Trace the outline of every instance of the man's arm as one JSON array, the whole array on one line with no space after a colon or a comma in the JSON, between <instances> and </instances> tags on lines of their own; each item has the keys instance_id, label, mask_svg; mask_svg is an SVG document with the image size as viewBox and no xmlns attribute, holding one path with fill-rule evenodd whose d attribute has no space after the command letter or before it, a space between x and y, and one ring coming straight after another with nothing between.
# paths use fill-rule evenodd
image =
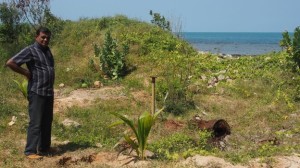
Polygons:
<instances>
[{"instance_id":1,"label":"man's arm","mask_svg":"<svg viewBox=\"0 0 300 168\"><path fill-rule=\"evenodd\" d=\"M27 69L23 68L15 63L12 59L10 59L6 62L6 66L7 66L14 71L20 74L25 76L29 81L30 78L30 73Z\"/></svg>"}]
</instances>

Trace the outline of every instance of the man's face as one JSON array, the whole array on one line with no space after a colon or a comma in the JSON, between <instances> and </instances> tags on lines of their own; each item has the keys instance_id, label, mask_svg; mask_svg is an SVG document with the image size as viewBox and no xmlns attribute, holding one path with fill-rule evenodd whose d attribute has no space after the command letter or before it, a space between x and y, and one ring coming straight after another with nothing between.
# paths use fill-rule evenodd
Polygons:
<instances>
[{"instance_id":1,"label":"man's face","mask_svg":"<svg viewBox=\"0 0 300 168\"><path fill-rule=\"evenodd\" d=\"M37 36L36 37L36 42L38 42L41 46L46 47L47 47L50 41L51 35L49 34L43 33L45 32L39 32L41 33Z\"/></svg>"}]
</instances>

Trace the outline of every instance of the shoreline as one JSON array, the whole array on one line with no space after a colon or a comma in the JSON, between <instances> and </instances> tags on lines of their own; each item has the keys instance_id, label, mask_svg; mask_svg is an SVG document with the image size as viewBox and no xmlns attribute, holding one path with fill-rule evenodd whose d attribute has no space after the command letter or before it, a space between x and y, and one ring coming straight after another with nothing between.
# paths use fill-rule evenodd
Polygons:
<instances>
[{"instance_id":1,"label":"shoreline","mask_svg":"<svg viewBox=\"0 0 300 168\"><path fill-rule=\"evenodd\" d=\"M215 53L208 51L204 51L198 50L198 54L213 54L218 56L222 58L230 58L234 57L249 56L257 56L261 54L233 54L219 53Z\"/></svg>"},{"instance_id":2,"label":"shoreline","mask_svg":"<svg viewBox=\"0 0 300 168\"><path fill-rule=\"evenodd\" d=\"M205 48L201 50L200 47L194 46L193 46L196 51L201 54L208 54L208 53L217 55L226 56L255 56L268 54L273 53L277 53L282 51L282 48L279 47L275 49L264 49L264 50L257 48L254 47L249 50L249 48L248 47L248 51L243 50L243 48L236 47L232 47L232 49L219 49L213 48L215 49L209 49Z\"/></svg>"}]
</instances>

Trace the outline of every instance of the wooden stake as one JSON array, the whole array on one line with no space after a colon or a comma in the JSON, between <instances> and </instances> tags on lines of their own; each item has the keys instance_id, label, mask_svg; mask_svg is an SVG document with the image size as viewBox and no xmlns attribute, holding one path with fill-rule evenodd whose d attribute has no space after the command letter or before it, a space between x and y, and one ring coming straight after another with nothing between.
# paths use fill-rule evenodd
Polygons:
<instances>
[{"instance_id":1,"label":"wooden stake","mask_svg":"<svg viewBox=\"0 0 300 168\"><path fill-rule=\"evenodd\" d=\"M155 76L151 76L152 82L151 80L152 86L152 107L151 110L153 116L155 112L155 81L156 77Z\"/></svg>"}]
</instances>

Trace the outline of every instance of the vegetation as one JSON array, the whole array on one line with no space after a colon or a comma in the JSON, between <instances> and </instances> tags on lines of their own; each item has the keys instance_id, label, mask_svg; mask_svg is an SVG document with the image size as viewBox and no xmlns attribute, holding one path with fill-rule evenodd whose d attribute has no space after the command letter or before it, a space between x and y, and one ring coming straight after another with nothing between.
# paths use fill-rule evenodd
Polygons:
<instances>
[{"instance_id":1,"label":"vegetation","mask_svg":"<svg viewBox=\"0 0 300 168\"><path fill-rule=\"evenodd\" d=\"M18 90L21 92L25 99L26 98L27 98L28 95L27 90L28 82L25 78L22 82L20 82L16 80L13 81L17 84L18 88Z\"/></svg>"},{"instance_id":2,"label":"vegetation","mask_svg":"<svg viewBox=\"0 0 300 168\"><path fill-rule=\"evenodd\" d=\"M300 152L300 128L299 124L300 90L300 80L299 71L295 71L291 66L297 63L299 47L297 42L288 42L282 46L294 48L291 53L288 49L277 53L268 53L263 55L232 58L221 58L212 54L200 54L191 47L188 43L156 25L134 20L121 15L92 19L85 18L78 21L65 21L55 17L49 13L47 24L59 28L54 31L51 47L56 63L56 79L55 87L59 93L66 96L72 91L81 87L83 82L87 84L86 90L91 91L94 81L101 81L105 87L122 87L121 92L116 94L124 97L117 99L96 99L90 107L72 106L55 115L53 126L53 134L56 142L70 141L67 145L58 146L68 151L79 151L88 149L93 152L110 151L122 136L123 132L129 128L111 128L107 127L117 119L110 113L126 116L128 123L134 118L141 117L144 111L150 111L150 104L147 98L145 102L142 97L135 97L135 93L143 93L150 96L151 90L149 84L150 76L157 76L157 89L156 96L157 108L165 107L164 112L157 116L156 122L138 144L140 156L144 157L143 150L148 149L154 152L162 165L170 160L178 160L197 154L218 156L235 163L245 163L254 158L268 158L278 155L287 155ZM0 71L0 121L0 167L23 167L30 162L24 160L23 151L28 119L27 110L27 102L20 93L13 80L22 81L23 77L1 66ZM224 151L206 142L211 134L187 127L191 117L196 114L201 115L205 120L209 120L222 118L226 120L232 128L232 135L228 137L227 144ZM0 46L1 60L1 65L21 48L32 42L33 28L22 21L22 29L12 42L2 41ZM121 63L103 65L116 71L107 71L101 68L104 59L111 61L117 61L110 58L113 54ZM67 127L61 123L66 119L71 119L80 123L79 127ZM168 129L166 125L167 121L182 123L178 129ZM11 126L7 125L13 116L17 116L18 120ZM7 31L12 29L4 29L6 24L1 17L1 30ZM1 39L5 38L10 34L1 33ZM129 124L131 129L137 129L136 125ZM128 46L127 50L122 50L123 44ZM61 83L65 84L65 88L58 88ZM299 39L296 32L293 41ZM135 134L137 139L141 135ZM287 39L285 33L283 38ZM116 80L111 80L108 76Z\"/></svg>"},{"instance_id":3,"label":"vegetation","mask_svg":"<svg viewBox=\"0 0 300 168\"><path fill-rule=\"evenodd\" d=\"M283 36L283 38L280 43L280 46L284 48L296 65L298 70L300 67L300 27L296 27L294 32L294 36L291 40L289 33L287 31L282 34Z\"/></svg>"},{"instance_id":4,"label":"vegetation","mask_svg":"<svg viewBox=\"0 0 300 168\"><path fill-rule=\"evenodd\" d=\"M156 141L151 144L151 150L155 152L157 156L156 157L161 160L177 160L181 158L182 157L186 158L197 154L206 155L213 155L214 147L210 144L206 142L208 142L210 137L211 137L211 133L207 131L198 131L199 137L192 137L192 136L182 132L178 132L162 138L162 139Z\"/></svg>"},{"instance_id":5,"label":"vegetation","mask_svg":"<svg viewBox=\"0 0 300 168\"><path fill-rule=\"evenodd\" d=\"M8 0L0 3L0 50L2 54L0 59L6 59L17 52L21 49L34 41L33 36L37 27L44 26L48 26L52 31L54 35L59 34L63 26L64 21L54 16L51 12L49 8L49 4L50 0L33 0L29 1L25 0Z\"/></svg>"},{"instance_id":6,"label":"vegetation","mask_svg":"<svg viewBox=\"0 0 300 168\"><path fill-rule=\"evenodd\" d=\"M97 55L100 59L100 68L104 74L108 76L109 78L116 79L124 75L125 75L126 70L125 57L128 53L129 50L128 45L124 44L123 46L123 50L121 53L118 49L117 43L111 36L111 34L112 33L108 32L105 34L105 38L103 47L101 50L96 44L94 47L94 52L96 57Z\"/></svg>"},{"instance_id":7,"label":"vegetation","mask_svg":"<svg viewBox=\"0 0 300 168\"><path fill-rule=\"evenodd\" d=\"M118 113L113 112L112 114L120 119L129 126L131 130L133 133L134 137L128 133L125 133L124 136L125 141L129 144L131 148L135 150L139 158L143 160L145 159L145 155L146 147L148 146L148 142L147 142L151 129L155 123L157 116L161 113L163 109L161 109L161 110L152 115L148 112L144 112L138 119L137 123L134 123L134 121L129 119L125 116L122 115Z\"/></svg>"},{"instance_id":8,"label":"vegetation","mask_svg":"<svg viewBox=\"0 0 300 168\"><path fill-rule=\"evenodd\" d=\"M153 18L151 21L151 23L155 24L156 25L164 30L171 31L170 21L168 21L165 17L160 15L160 13L153 13L153 12L151 9L149 13Z\"/></svg>"}]
</instances>

